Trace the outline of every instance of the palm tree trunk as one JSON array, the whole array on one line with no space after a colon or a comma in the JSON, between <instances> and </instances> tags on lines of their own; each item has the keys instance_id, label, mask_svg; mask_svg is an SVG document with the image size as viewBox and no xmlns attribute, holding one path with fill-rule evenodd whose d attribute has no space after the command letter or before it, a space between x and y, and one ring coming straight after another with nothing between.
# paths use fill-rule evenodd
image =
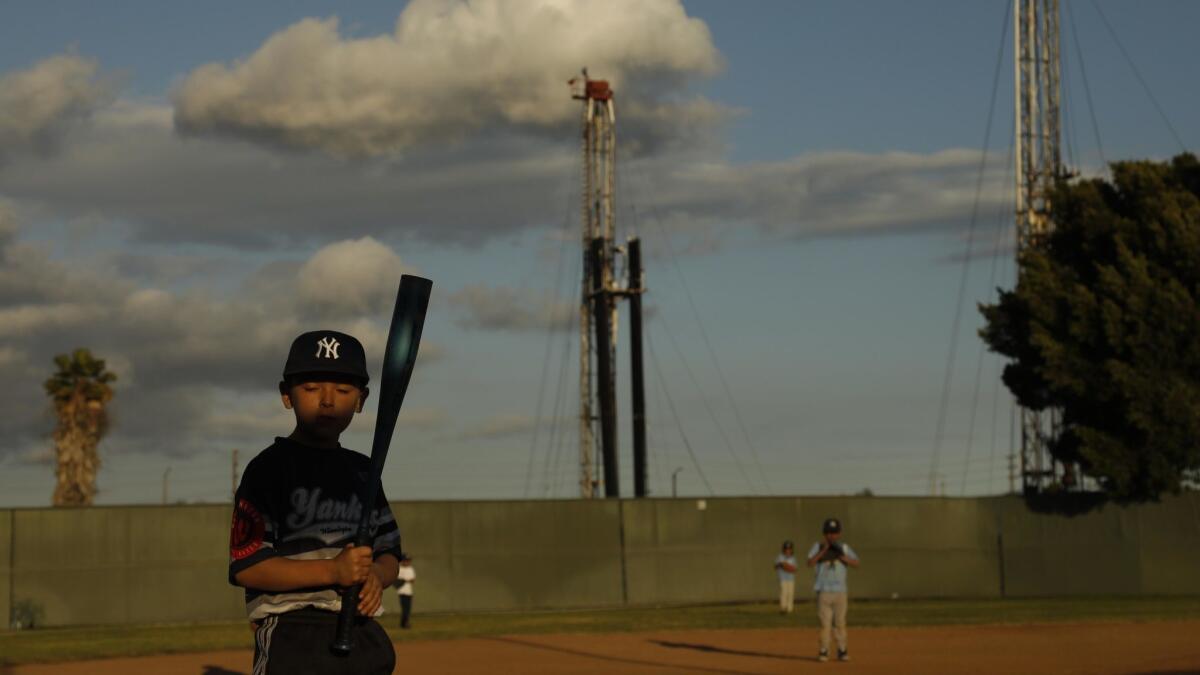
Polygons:
<instances>
[{"instance_id":1,"label":"palm tree trunk","mask_svg":"<svg viewBox=\"0 0 1200 675\"><path fill-rule=\"evenodd\" d=\"M56 486L52 501L55 506L91 506L96 491L95 483L99 465L99 457L96 451L99 440L99 425L97 415L100 406L87 401L79 393L62 403L58 411L60 422L54 436L57 463L56 470Z\"/></svg>"}]
</instances>

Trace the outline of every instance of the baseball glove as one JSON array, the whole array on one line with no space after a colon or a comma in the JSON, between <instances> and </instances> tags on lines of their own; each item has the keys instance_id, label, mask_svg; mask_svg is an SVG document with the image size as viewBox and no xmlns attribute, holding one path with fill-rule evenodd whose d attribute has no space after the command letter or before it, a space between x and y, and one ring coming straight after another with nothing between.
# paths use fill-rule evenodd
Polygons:
<instances>
[{"instance_id":1,"label":"baseball glove","mask_svg":"<svg viewBox=\"0 0 1200 675\"><path fill-rule=\"evenodd\" d=\"M837 561L844 554L842 547L837 544L831 544L819 560L819 562L828 562Z\"/></svg>"}]
</instances>

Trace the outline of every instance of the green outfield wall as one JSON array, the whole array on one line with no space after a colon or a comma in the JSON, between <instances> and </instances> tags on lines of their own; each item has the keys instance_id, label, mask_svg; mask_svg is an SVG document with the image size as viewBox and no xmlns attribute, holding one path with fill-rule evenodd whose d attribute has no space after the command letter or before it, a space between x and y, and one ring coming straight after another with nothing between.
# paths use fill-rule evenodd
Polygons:
<instances>
[{"instance_id":1,"label":"green outfield wall","mask_svg":"<svg viewBox=\"0 0 1200 675\"><path fill-rule=\"evenodd\" d=\"M0 616L10 620L4 621L4 629L10 627L10 621L12 617L12 597L13 584L11 571L12 547L11 525L13 518L13 511L0 511Z\"/></svg>"},{"instance_id":2,"label":"green outfield wall","mask_svg":"<svg viewBox=\"0 0 1200 675\"><path fill-rule=\"evenodd\" d=\"M831 515L843 519L846 539L862 557L862 568L851 572L851 594L858 597L980 597L1143 594L1200 596L1200 494L1191 493L1136 507L1107 506L1077 517L1032 513L1019 498L778 497L685 499L423 502L393 502L407 549L417 559L417 611L524 610L769 600L778 594L772 563L783 539L793 539L801 556L817 538L820 521ZM229 506L208 506L149 506L0 510L0 611L11 618L13 607L35 608L43 625L65 625L228 620L244 616L241 592L226 582ZM802 569L797 580L798 595L805 596L810 573ZM395 594L386 594L385 608L396 610Z\"/></svg>"}]
</instances>

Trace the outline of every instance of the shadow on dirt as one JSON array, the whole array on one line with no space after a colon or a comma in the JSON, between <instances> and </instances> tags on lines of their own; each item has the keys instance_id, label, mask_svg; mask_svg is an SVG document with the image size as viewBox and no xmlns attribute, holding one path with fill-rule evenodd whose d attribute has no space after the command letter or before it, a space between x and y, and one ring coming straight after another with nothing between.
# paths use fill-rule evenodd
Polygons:
<instances>
[{"instance_id":1,"label":"shadow on dirt","mask_svg":"<svg viewBox=\"0 0 1200 675\"><path fill-rule=\"evenodd\" d=\"M648 642L669 648L678 649L688 649L703 652L778 659L808 661L815 661L816 657L804 657L787 654L779 654L731 649L702 644L675 642L660 640L648 640Z\"/></svg>"},{"instance_id":2,"label":"shadow on dirt","mask_svg":"<svg viewBox=\"0 0 1200 675\"><path fill-rule=\"evenodd\" d=\"M543 644L531 641L508 637L484 637L480 639L577 656L597 660L612 662L655 667L681 669L686 668L689 672L704 673L715 673L721 675L760 675L753 672L706 667L701 667L663 661L657 661L620 657L557 646Z\"/></svg>"}]
</instances>

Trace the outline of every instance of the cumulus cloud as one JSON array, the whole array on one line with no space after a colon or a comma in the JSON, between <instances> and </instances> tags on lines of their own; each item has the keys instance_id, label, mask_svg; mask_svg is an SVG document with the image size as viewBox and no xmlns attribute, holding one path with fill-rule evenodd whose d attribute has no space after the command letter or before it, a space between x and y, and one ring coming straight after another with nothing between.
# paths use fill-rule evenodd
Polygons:
<instances>
[{"instance_id":1,"label":"cumulus cloud","mask_svg":"<svg viewBox=\"0 0 1200 675\"><path fill-rule=\"evenodd\" d=\"M952 149L928 154L893 152L878 154L840 152L803 155L786 161L738 164L716 161L650 167L639 174L645 177L644 197L653 195L666 220L675 218L703 223L736 223L754 226L768 235L787 238L894 232L966 224L974 203L980 152L966 149ZM994 169L981 196L981 212L989 212L1006 204L1003 177Z\"/></svg>"},{"instance_id":2,"label":"cumulus cloud","mask_svg":"<svg viewBox=\"0 0 1200 675\"><path fill-rule=\"evenodd\" d=\"M174 94L176 127L183 133L226 135L284 147L322 150L338 156L373 156L393 153L430 141L459 140L490 128L551 134L557 137L577 122L578 103L571 100L565 81L586 65L596 77L610 80L618 94L629 92L628 105L619 104L623 138L638 144L655 144L724 119L730 111L710 101L695 99L682 103L688 81L717 73L722 62L705 23L688 15L678 0L413 0L402 10L393 33L360 39L341 36L337 19L305 19L271 36L249 57L231 64L210 63L192 71Z\"/></svg>"},{"instance_id":3,"label":"cumulus cloud","mask_svg":"<svg viewBox=\"0 0 1200 675\"><path fill-rule=\"evenodd\" d=\"M0 308L0 338L9 338L40 331L54 331L78 328L102 317L105 311L97 307L71 303L25 306Z\"/></svg>"},{"instance_id":4,"label":"cumulus cloud","mask_svg":"<svg viewBox=\"0 0 1200 675\"><path fill-rule=\"evenodd\" d=\"M323 248L300 268L297 274L297 292L302 302L325 314L338 316L359 315L388 310L394 298L403 269L399 257L389 247L370 237L334 243Z\"/></svg>"},{"instance_id":5,"label":"cumulus cloud","mask_svg":"<svg viewBox=\"0 0 1200 675\"><path fill-rule=\"evenodd\" d=\"M0 168L0 182L11 200L66 219L96 218L119 222L133 241L174 244L191 242L247 249L321 245L350 237L410 238L475 247L529 228L562 227L564 203L575 193L579 156L569 142L487 137L454 146L420 148L388 161L346 163L318 153L283 160L266 149L222 139L181 139L171 131L169 108L122 102L105 109L53 157L25 156ZM773 238L856 235L964 225L971 215L979 151L952 149L931 153L811 153L776 162L732 162L714 153L683 156L674 152L624 160L618 215L627 204L683 237L694 251L712 250L731 228L752 228ZM1007 180L988 174L981 206L988 210L1005 204Z\"/></svg>"},{"instance_id":6,"label":"cumulus cloud","mask_svg":"<svg viewBox=\"0 0 1200 675\"><path fill-rule=\"evenodd\" d=\"M192 242L248 249L320 245L348 237L403 238L479 246L524 229L562 227L563 207L578 175L578 152L568 144L491 138L453 147L419 149L388 163L346 163L317 153L282 161L272 152L245 144L214 139L181 139L171 132L166 108L118 105L106 110L54 157L25 157L0 168L0 180L9 198L64 218L97 217L120 222L134 241L173 244ZM853 235L963 226L970 218L980 154L977 150L951 149L932 153L815 152L776 162L732 162L714 154L685 157L672 153L625 160L618 216L628 204L690 242L695 251L712 250L730 228L752 228L774 239ZM1007 180L997 175L1002 161L990 161L981 206L984 214L1007 203Z\"/></svg>"},{"instance_id":7,"label":"cumulus cloud","mask_svg":"<svg viewBox=\"0 0 1200 675\"><path fill-rule=\"evenodd\" d=\"M380 354L386 339L385 312L376 312L375 290L349 270L364 266L385 277L402 269L397 255L378 241L363 239L334 243L291 265L274 264L263 276L279 275L279 285L248 284L224 296L207 290L167 289L112 275L112 268L92 269L78 260L57 260L36 244L8 239L0 249L0 376L7 384L0 394L6 441L0 445L0 456L43 443L52 424L44 415L49 406L39 386L51 370L53 355L88 346L118 374L113 431L107 446L127 452L194 454L221 442L262 442L264 430L286 431L287 416L243 404L246 398L260 402L278 380L288 342L298 333L314 326L343 330L360 337L369 353ZM305 292L305 273L341 289L350 307L334 308L330 296ZM423 366L436 361L443 351L433 343L421 352ZM428 411L415 422L428 427L438 420ZM394 298L394 282L386 292Z\"/></svg>"},{"instance_id":8,"label":"cumulus cloud","mask_svg":"<svg viewBox=\"0 0 1200 675\"><path fill-rule=\"evenodd\" d=\"M559 331L570 329L577 318L577 306L571 303L559 301L543 296L538 297L506 287L490 287L479 285L470 285L450 295L447 301L459 310L458 326L470 329L520 332L531 331L544 331L548 328Z\"/></svg>"},{"instance_id":9,"label":"cumulus cloud","mask_svg":"<svg viewBox=\"0 0 1200 675\"><path fill-rule=\"evenodd\" d=\"M62 54L45 59L26 69L0 75L0 160L11 154L21 151L49 152L55 148L62 136L74 125L111 99L114 89L112 82L98 77L98 62L72 54Z\"/></svg>"},{"instance_id":10,"label":"cumulus cloud","mask_svg":"<svg viewBox=\"0 0 1200 675\"><path fill-rule=\"evenodd\" d=\"M566 143L488 139L465 146L421 149L390 163L348 163L317 154L281 159L275 153L247 144L217 139L181 139L170 129L169 108L145 105L123 105L107 110L54 157L27 157L0 169L0 182L9 198L38 205L47 213L69 217L98 217L122 223L139 242L216 244L244 249L319 244L355 236L410 236L433 241L479 245L492 238L561 219L564 190L578 176L578 151Z\"/></svg>"}]
</instances>

